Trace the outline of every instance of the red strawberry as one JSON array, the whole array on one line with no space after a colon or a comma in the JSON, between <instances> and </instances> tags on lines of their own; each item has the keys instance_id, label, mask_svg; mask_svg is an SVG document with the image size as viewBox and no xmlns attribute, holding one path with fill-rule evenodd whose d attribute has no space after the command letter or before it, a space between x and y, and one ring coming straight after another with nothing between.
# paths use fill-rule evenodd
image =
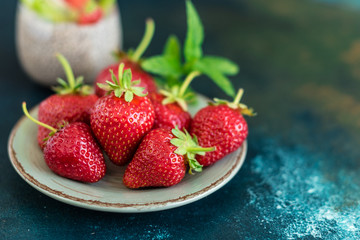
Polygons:
<instances>
[{"instance_id":1,"label":"red strawberry","mask_svg":"<svg viewBox=\"0 0 360 240\"><path fill-rule=\"evenodd\" d=\"M113 83L108 82L108 85L101 85L108 90L112 89L110 94L102 97L95 103L90 119L92 129L100 144L113 162L118 165L122 165L128 162L132 157L138 145L145 134L152 128L154 121L154 111L153 106L150 101L143 92L143 88L135 86L139 81L132 81L131 72L130 68L124 71L124 64L120 64L119 71L119 75L118 80L112 72Z\"/></svg>"},{"instance_id":2,"label":"red strawberry","mask_svg":"<svg viewBox=\"0 0 360 240\"><path fill-rule=\"evenodd\" d=\"M44 150L44 159L49 168L58 175L71 179L84 182L90 182L90 183L99 181L105 174L106 169L104 157L100 148L91 131L91 128L86 124L82 122L77 122L71 123L58 130L51 127L32 118L26 110L26 104L23 102L23 109L26 116L27 116L33 121L47 128L51 131Z\"/></svg>"},{"instance_id":3,"label":"red strawberry","mask_svg":"<svg viewBox=\"0 0 360 240\"><path fill-rule=\"evenodd\" d=\"M103 15L103 11L96 1L92 0L64 0L67 4L69 6L73 9L77 17L77 22L82 25L91 24L95 23L101 19Z\"/></svg>"},{"instance_id":4,"label":"red strawberry","mask_svg":"<svg viewBox=\"0 0 360 240\"><path fill-rule=\"evenodd\" d=\"M215 99L215 103L204 108L197 112L193 119L191 126L191 134L197 135L199 144L204 147L215 146L216 150L204 156L200 156L196 159L204 166L211 165L225 156L239 148L247 137L248 133L248 126L242 114L253 116L252 109L248 109L246 105L239 103L244 89L240 89L233 103L222 100Z\"/></svg>"},{"instance_id":5,"label":"red strawberry","mask_svg":"<svg viewBox=\"0 0 360 240\"><path fill-rule=\"evenodd\" d=\"M191 116L188 112L183 110L177 103L163 104L164 98L166 97L158 93L149 93L149 97L154 107L155 117L154 128L160 128L171 129L175 127L175 126L179 126L180 129L185 130L183 129L189 130L191 121Z\"/></svg>"},{"instance_id":6,"label":"red strawberry","mask_svg":"<svg viewBox=\"0 0 360 240\"><path fill-rule=\"evenodd\" d=\"M89 87L83 84L83 78L79 77L75 79L70 66L66 59L62 55L58 54L57 57L63 66L67 76L68 83L61 79L58 80L61 86L53 89L58 93L53 95L52 95L40 103L38 115L38 120L52 127L57 128L59 124L63 124L64 121L71 123L71 122L82 121L88 123L90 122L90 110L97 100L97 96L93 94L89 94ZM44 140L51 131L39 125L37 139L40 147L43 148Z\"/></svg>"},{"instance_id":7,"label":"red strawberry","mask_svg":"<svg viewBox=\"0 0 360 240\"><path fill-rule=\"evenodd\" d=\"M196 142L187 132L185 133L176 128L171 131L167 129L155 129L148 133L144 138L136 152L132 160L127 167L124 174L123 181L126 186L130 188L153 187L168 187L179 183L185 175L187 164L190 166L190 171L193 170L200 172L202 168L195 159L195 154L205 154L205 152L214 150L214 148L202 148L197 145Z\"/></svg>"},{"instance_id":8,"label":"red strawberry","mask_svg":"<svg viewBox=\"0 0 360 240\"><path fill-rule=\"evenodd\" d=\"M142 40L139 45L135 51L130 51L129 53L121 52L117 54L120 60L117 64L111 65L102 70L97 77L95 83L96 94L100 97L106 94L106 92L97 87L98 82L99 83L103 84L107 81L111 80L111 75L109 70L113 70L116 75L116 72L120 63L124 63L126 69L130 69L133 75L133 79L138 79L141 81L140 86L144 87L147 92L153 92L157 91L156 84L152 76L147 73L140 67L139 62L142 55L148 46L152 39L154 31L154 22L151 18L146 21L146 28L144 36Z\"/></svg>"},{"instance_id":9,"label":"red strawberry","mask_svg":"<svg viewBox=\"0 0 360 240\"><path fill-rule=\"evenodd\" d=\"M188 113L186 100L188 96L185 92L190 83L194 78L200 74L199 72L191 72L180 87L176 85L172 87L170 91L160 90L160 94L158 93L154 93L148 94L154 106L155 114L155 119L154 128L163 128L172 129L176 126L180 129L185 130L183 129L189 130L191 121L191 115Z\"/></svg>"},{"instance_id":10,"label":"red strawberry","mask_svg":"<svg viewBox=\"0 0 360 240\"><path fill-rule=\"evenodd\" d=\"M67 4L71 7L75 9L82 10L86 5L89 1L90 0L64 0L66 3Z\"/></svg>"},{"instance_id":11,"label":"red strawberry","mask_svg":"<svg viewBox=\"0 0 360 240\"><path fill-rule=\"evenodd\" d=\"M102 18L103 14L102 10L98 7L95 8L95 9L89 12L81 12L78 18L78 22L80 25L84 25L96 23L97 22Z\"/></svg>"}]
</instances>

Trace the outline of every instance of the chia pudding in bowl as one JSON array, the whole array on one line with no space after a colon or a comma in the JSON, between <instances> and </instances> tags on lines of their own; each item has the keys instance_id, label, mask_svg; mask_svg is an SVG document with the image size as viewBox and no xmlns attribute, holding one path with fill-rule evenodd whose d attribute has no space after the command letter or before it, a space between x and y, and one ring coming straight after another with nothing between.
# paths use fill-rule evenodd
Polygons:
<instances>
[{"instance_id":1,"label":"chia pudding in bowl","mask_svg":"<svg viewBox=\"0 0 360 240\"><path fill-rule=\"evenodd\" d=\"M25 71L35 82L46 86L55 85L57 77L64 77L64 72L61 65L55 57L56 53L61 53L67 58L71 65L76 76L83 75L86 83L92 83L95 79L98 73L105 67L113 63L115 60L111 53L122 48L122 34L120 14L118 7L114 3L108 10L98 21L87 24L82 24L75 21L52 21L41 16L35 11L27 6L24 1L19 3L17 10L16 25L16 44L18 57L22 66Z\"/></svg>"}]
</instances>

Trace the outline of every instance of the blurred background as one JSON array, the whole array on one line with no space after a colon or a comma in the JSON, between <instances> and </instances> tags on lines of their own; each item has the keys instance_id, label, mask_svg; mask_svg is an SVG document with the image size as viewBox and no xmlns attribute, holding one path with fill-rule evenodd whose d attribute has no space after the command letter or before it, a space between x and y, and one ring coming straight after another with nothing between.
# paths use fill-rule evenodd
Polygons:
<instances>
[{"instance_id":1,"label":"blurred background","mask_svg":"<svg viewBox=\"0 0 360 240\"><path fill-rule=\"evenodd\" d=\"M2 136L0 140L1 152L0 166L6 173L0 175L0 181L3 188L11 184L12 190L5 190L1 197L0 233L11 239L25 239L26 234L36 238L40 232L49 234L48 226L41 217L49 218L61 228L69 228L65 218L78 227L70 227L65 236L89 236L93 232L105 234L113 239L121 229L126 238L132 236L126 229L138 232L140 237L152 239L168 239L176 237L206 239L355 239L360 238L360 190L360 150L360 94L360 2L356 0L222 0L193 0L201 17L205 30L204 53L211 55L219 55L230 59L240 65L240 73L231 79L236 89L241 87L246 90L242 101L253 108L259 115L248 120L250 130L247 160L238 175L220 191L199 202L184 207L155 214L133 215L117 215L101 213L95 218L93 212L63 205L37 192L20 179L12 168L7 155L6 145L10 129L22 115L20 105L23 100L27 100L29 106L34 106L53 92L33 82L20 67L15 48L15 17L17 1L0 1L0 83L1 114L0 129ZM187 29L184 0L143 0L129 1L119 0L118 5L121 13L124 50L138 45L143 33L145 19L151 17L156 21L155 37L143 57L160 53L169 34L175 34L183 41ZM194 90L209 97L229 98L212 82L203 77L193 83ZM187 228L175 226L176 220L191 219ZM12 225L13 221L19 221L20 212L25 217L20 220L26 226L23 230L19 225ZM37 232L31 232L38 221L42 229ZM65 213L60 213L50 208L63 208ZM76 219L75 214L84 214L80 221ZM63 222L55 222L54 217L60 217ZM61 232L55 231L54 236L61 237ZM12 229L13 235L7 232L8 227ZM88 224L83 226L81 220Z\"/></svg>"}]
</instances>

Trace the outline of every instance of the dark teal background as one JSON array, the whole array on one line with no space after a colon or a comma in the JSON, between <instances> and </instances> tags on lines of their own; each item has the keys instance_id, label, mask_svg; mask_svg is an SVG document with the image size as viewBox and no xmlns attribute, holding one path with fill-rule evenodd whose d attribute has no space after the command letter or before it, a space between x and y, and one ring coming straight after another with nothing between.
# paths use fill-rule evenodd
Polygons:
<instances>
[{"instance_id":1,"label":"dark teal background","mask_svg":"<svg viewBox=\"0 0 360 240\"><path fill-rule=\"evenodd\" d=\"M204 53L228 57L240 65L240 74L232 78L235 88L245 88L244 102L258 111L258 116L248 119L250 129L248 154L245 163L238 174L226 185L218 191L200 201L178 208L159 212L140 214L121 214L97 212L70 206L52 199L35 190L22 180L11 166L7 151L7 141L11 129L22 114L20 107L22 101L26 100L29 106L34 106L51 94L51 91L32 82L21 69L17 59L14 41L14 27L16 1L1 1L0 6L0 96L1 102L0 141L0 239L360 239L360 233L360 80L360 10L358 1L314 0L222 0L193 0L205 27L206 36L204 46ZM145 55L159 54L168 35L174 32L183 40L186 30L184 1L137 0L133 1L119 1L124 31L124 48L135 47L143 33L144 20L148 17L153 17L157 26L154 40ZM204 77L194 82L193 89L209 97L227 98L216 86Z\"/></svg>"}]
</instances>

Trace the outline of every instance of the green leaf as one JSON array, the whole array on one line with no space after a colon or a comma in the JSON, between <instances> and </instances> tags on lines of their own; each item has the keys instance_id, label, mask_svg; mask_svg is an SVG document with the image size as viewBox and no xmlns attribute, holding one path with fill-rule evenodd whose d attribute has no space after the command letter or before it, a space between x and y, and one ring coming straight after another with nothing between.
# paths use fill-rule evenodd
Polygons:
<instances>
[{"instance_id":1,"label":"green leaf","mask_svg":"<svg viewBox=\"0 0 360 240\"><path fill-rule=\"evenodd\" d=\"M204 38L204 33L203 26L201 22L200 18L194 6L190 0L186 1L187 23L187 32L184 47L184 54L186 62L191 62L198 59L202 57L202 48L201 48Z\"/></svg>"},{"instance_id":2,"label":"green leaf","mask_svg":"<svg viewBox=\"0 0 360 240\"><path fill-rule=\"evenodd\" d=\"M127 102L131 102L132 101L134 96L133 92L129 91L126 91L125 94L125 101Z\"/></svg>"},{"instance_id":3,"label":"green leaf","mask_svg":"<svg viewBox=\"0 0 360 240\"><path fill-rule=\"evenodd\" d=\"M177 147L181 147L179 146L183 145L184 141L180 139L176 138L174 138L170 140L171 144L172 144Z\"/></svg>"},{"instance_id":4,"label":"green leaf","mask_svg":"<svg viewBox=\"0 0 360 240\"><path fill-rule=\"evenodd\" d=\"M59 83L63 88L67 88L68 87L68 83L64 80L61 78L57 78L58 85Z\"/></svg>"},{"instance_id":5,"label":"green leaf","mask_svg":"<svg viewBox=\"0 0 360 240\"><path fill-rule=\"evenodd\" d=\"M218 70L220 72L226 75L230 75L232 76L238 74L239 70L239 68L237 64L228 59L222 57L214 56L204 56L200 61L204 64L208 66L208 68L214 68Z\"/></svg>"},{"instance_id":6,"label":"green leaf","mask_svg":"<svg viewBox=\"0 0 360 240\"><path fill-rule=\"evenodd\" d=\"M123 74L124 84L125 89L127 89L131 87L132 75L132 73L130 69L126 69Z\"/></svg>"},{"instance_id":7,"label":"green leaf","mask_svg":"<svg viewBox=\"0 0 360 240\"><path fill-rule=\"evenodd\" d=\"M164 57L166 56L154 56L144 60L141 64L141 66L145 71L165 77L173 77L177 78L181 76L182 72L181 63L175 59Z\"/></svg>"},{"instance_id":8,"label":"green leaf","mask_svg":"<svg viewBox=\"0 0 360 240\"><path fill-rule=\"evenodd\" d=\"M197 70L208 76L209 78L213 80L215 84L216 84L228 95L234 98L235 92L234 88L230 80L225 76L218 70L214 68L210 68L201 61L197 61L194 65L193 67Z\"/></svg>"},{"instance_id":9,"label":"green leaf","mask_svg":"<svg viewBox=\"0 0 360 240\"><path fill-rule=\"evenodd\" d=\"M180 155L185 155L187 152L186 148L182 148L180 147L178 148L173 152Z\"/></svg>"},{"instance_id":10,"label":"green leaf","mask_svg":"<svg viewBox=\"0 0 360 240\"><path fill-rule=\"evenodd\" d=\"M172 36L169 36L166 42L163 53L163 56L169 59L175 59L179 61L180 64L181 56L181 48L180 43L178 39L175 35L170 35Z\"/></svg>"},{"instance_id":11,"label":"green leaf","mask_svg":"<svg viewBox=\"0 0 360 240\"><path fill-rule=\"evenodd\" d=\"M172 134L178 138L183 140L187 139L186 138L185 132L184 134L181 130L179 130L177 126L173 129L172 130Z\"/></svg>"},{"instance_id":12,"label":"green leaf","mask_svg":"<svg viewBox=\"0 0 360 240\"><path fill-rule=\"evenodd\" d=\"M142 61L141 65L144 70L151 73L158 75L165 79L167 83L174 82L178 83L178 79L183 75L183 70L181 60L181 49L180 44L178 38L174 35L170 35L167 40L162 55L154 56Z\"/></svg>"},{"instance_id":13,"label":"green leaf","mask_svg":"<svg viewBox=\"0 0 360 240\"><path fill-rule=\"evenodd\" d=\"M193 140L197 146L198 145L199 145L197 136L195 135L193 135Z\"/></svg>"},{"instance_id":14,"label":"green leaf","mask_svg":"<svg viewBox=\"0 0 360 240\"><path fill-rule=\"evenodd\" d=\"M111 74L111 79L114 84L118 84L118 80L114 73L113 74L113 70L111 69L109 70Z\"/></svg>"},{"instance_id":15,"label":"green leaf","mask_svg":"<svg viewBox=\"0 0 360 240\"><path fill-rule=\"evenodd\" d=\"M132 87L133 86L136 86L140 84L141 82L141 80L135 80L131 82Z\"/></svg>"},{"instance_id":16,"label":"green leaf","mask_svg":"<svg viewBox=\"0 0 360 240\"><path fill-rule=\"evenodd\" d=\"M116 97L120 98L122 95L124 91L122 91L124 90L120 88L116 88L115 90L114 88L114 93Z\"/></svg>"},{"instance_id":17,"label":"green leaf","mask_svg":"<svg viewBox=\"0 0 360 240\"><path fill-rule=\"evenodd\" d=\"M77 90L85 85L83 83L84 77L82 76L80 76L75 79L75 84L74 89Z\"/></svg>"},{"instance_id":18,"label":"green leaf","mask_svg":"<svg viewBox=\"0 0 360 240\"><path fill-rule=\"evenodd\" d=\"M148 92L144 93L145 88L141 87L132 87L132 92L136 95L142 97L148 96L146 95L149 93L146 93Z\"/></svg>"},{"instance_id":19,"label":"green leaf","mask_svg":"<svg viewBox=\"0 0 360 240\"><path fill-rule=\"evenodd\" d=\"M193 174L192 172L193 170L197 172L202 172L202 167L204 167L200 164L199 164L197 160L189 158L188 161L190 169L189 168L189 173L192 174Z\"/></svg>"},{"instance_id":20,"label":"green leaf","mask_svg":"<svg viewBox=\"0 0 360 240\"><path fill-rule=\"evenodd\" d=\"M83 76L79 76L77 77L76 77L75 81L76 85L81 84L83 84L84 80L84 77Z\"/></svg>"},{"instance_id":21,"label":"green leaf","mask_svg":"<svg viewBox=\"0 0 360 240\"><path fill-rule=\"evenodd\" d=\"M114 89L118 88L118 85L115 83L108 81L106 81L107 85L111 88L109 89Z\"/></svg>"}]
</instances>

